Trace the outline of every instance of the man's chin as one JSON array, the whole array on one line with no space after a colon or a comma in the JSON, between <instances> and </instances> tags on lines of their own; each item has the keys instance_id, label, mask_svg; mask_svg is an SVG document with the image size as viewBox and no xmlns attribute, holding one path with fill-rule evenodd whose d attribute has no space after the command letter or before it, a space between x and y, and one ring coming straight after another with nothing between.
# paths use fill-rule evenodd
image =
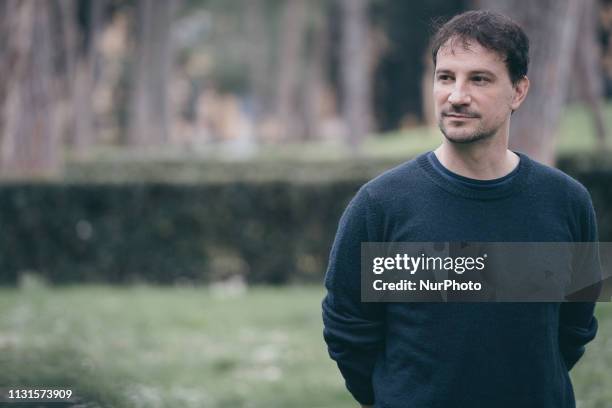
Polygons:
<instances>
[{"instance_id":1,"label":"man's chin","mask_svg":"<svg viewBox=\"0 0 612 408\"><path fill-rule=\"evenodd\" d=\"M442 133L449 142L457 144L467 144L477 142L481 140L486 139L493 135L494 132L489 133L487 132L472 132L465 130L467 129L461 130L454 129L449 131L449 130L445 128L441 128Z\"/></svg>"},{"instance_id":2,"label":"man's chin","mask_svg":"<svg viewBox=\"0 0 612 408\"><path fill-rule=\"evenodd\" d=\"M471 143L480 139L478 136L472 133L468 134L462 133L446 132L442 132L447 140L452 143L463 144Z\"/></svg>"}]
</instances>

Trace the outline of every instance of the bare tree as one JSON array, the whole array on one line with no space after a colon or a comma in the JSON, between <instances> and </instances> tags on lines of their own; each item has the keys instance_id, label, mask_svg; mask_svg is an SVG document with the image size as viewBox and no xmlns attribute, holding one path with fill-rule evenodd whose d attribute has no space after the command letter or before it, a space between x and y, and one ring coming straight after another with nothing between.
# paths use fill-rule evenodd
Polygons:
<instances>
[{"instance_id":1,"label":"bare tree","mask_svg":"<svg viewBox=\"0 0 612 408\"><path fill-rule=\"evenodd\" d=\"M535 159L544 163L553 164L555 160L555 143L570 81L571 67L579 22L578 18L580 5L580 0L541 0L537 1L519 0L480 0L479 4L482 8L500 11L517 21L525 30L530 38L531 48L531 62L528 75L531 82L529 94L522 107L515 114L512 123L510 145L513 149L525 152Z\"/></svg>"},{"instance_id":2,"label":"bare tree","mask_svg":"<svg viewBox=\"0 0 612 408\"><path fill-rule=\"evenodd\" d=\"M603 84L600 64L600 51L597 42L597 34L596 30L598 18L596 0L583 0L581 4L579 28L574 55L573 72L573 77L580 79L574 82L577 86L580 98L585 102L592 116L598 148L601 150L606 150L606 128L604 118L602 103Z\"/></svg>"},{"instance_id":3,"label":"bare tree","mask_svg":"<svg viewBox=\"0 0 612 408\"><path fill-rule=\"evenodd\" d=\"M280 30L280 45L278 67L278 90L276 98L276 112L280 124L281 140L295 140L300 138L303 130L300 128L297 110L297 101L300 77L300 71L304 41L304 33L306 26L306 2L302 0L287 0L284 6Z\"/></svg>"},{"instance_id":4,"label":"bare tree","mask_svg":"<svg viewBox=\"0 0 612 408\"><path fill-rule=\"evenodd\" d=\"M371 112L371 82L369 56L370 52L368 33L369 29L366 0L340 0L340 7L342 19L341 54L342 92L343 113L348 127L348 138L350 146L357 150L361 142L370 130Z\"/></svg>"},{"instance_id":5,"label":"bare tree","mask_svg":"<svg viewBox=\"0 0 612 408\"><path fill-rule=\"evenodd\" d=\"M249 47L247 51L247 60L250 91L253 103L253 119L256 123L261 120L268 111L270 107L267 99L268 76L268 62L270 58L269 51L267 47L269 42L267 37L265 15L264 4L263 0L252 0L245 3L245 12L246 16L245 27L249 43Z\"/></svg>"},{"instance_id":6,"label":"bare tree","mask_svg":"<svg viewBox=\"0 0 612 408\"><path fill-rule=\"evenodd\" d=\"M97 43L103 23L103 11L107 0L60 0L58 4L60 13L63 37L62 39L65 62L64 75L64 87L65 99L69 102L63 120L67 144L73 146L80 153L86 152L95 141L95 128L93 106L93 97L95 82L95 65L98 54L97 49Z\"/></svg>"},{"instance_id":7,"label":"bare tree","mask_svg":"<svg viewBox=\"0 0 612 408\"><path fill-rule=\"evenodd\" d=\"M172 48L170 30L175 10L176 0L159 1L155 0L137 0L135 13L136 37L136 50L134 58L131 82L131 93L128 141L129 145L160 145L168 141L169 126L168 86L172 59Z\"/></svg>"},{"instance_id":8,"label":"bare tree","mask_svg":"<svg viewBox=\"0 0 612 408\"><path fill-rule=\"evenodd\" d=\"M0 88L0 168L4 177L25 177L40 176L45 177L57 172L60 166L60 149L57 116L57 102L58 96L54 69L51 2L31 0L5 0L0 7L0 39L1 43L0 62L1 83Z\"/></svg>"},{"instance_id":9,"label":"bare tree","mask_svg":"<svg viewBox=\"0 0 612 408\"><path fill-rule=\"evenodd\" d=\"M76 149L81 152L86 151L95 141L95 128L92 98L95 82L95 68L97 53L97 43L102 23L102 13L105 0L81 0L79 3L80 13L83 17L79 27L80 36L78 45L75 71L73 100L75 125L75 136L73 140Z\"/></svg>"},{"instance_id":10,"label":"bare tree","mask_svg":"<svg viewBox=\"0 0 612 408\"><path fill-rule=\"evenodd\" d=\"M326 80L325 75L325 67L327 63L326 56L329 35L328 26L328 18L323 7L313 10L313 16L312 21L307 38L308 47L305 68L303 99L304 134L304 139L313 139L321 136L321 129L320 125L322 109L323 94Z\"/></svg>"}]
</instances>

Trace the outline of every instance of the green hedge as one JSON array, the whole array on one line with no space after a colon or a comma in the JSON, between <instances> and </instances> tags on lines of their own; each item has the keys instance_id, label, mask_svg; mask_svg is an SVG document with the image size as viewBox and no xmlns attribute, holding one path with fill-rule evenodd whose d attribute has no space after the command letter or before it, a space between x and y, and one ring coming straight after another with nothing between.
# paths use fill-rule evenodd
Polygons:
<instances>
[{"instance_id":1,"label":"green hedge","mask_svg":"<svg viewBox=\"0 0 612 408\"><path fill-rule=\"evenodd\" d=\"M278 283L320 279L339 214L359 186L360 182L340 182L321 185L280 183L233 183L209 185L134 184L130 185L20 185L2 186L0 196L0 215L2 219L0 278L1 283L14 283L20 273L28 271L40 274L57 283L92 281L122 282L140 280L162 283L189 280L206 282L223 278L230 274L244 274L250 282Z\"/></svg>"},{"instance_id":2,"label":"green hedge","mask_svg":"<svg viewBox=\"0 0 612 408\"><path fill-rule=\"evenodd\" d=\"M0 284L16 284L21 273L34 272L54 283L93 282L120 283L138 281L161 283L216 281L236 274L244 275L249 283L321 282L329 251L341 212L358 188L369 178L361 175L353 179L341 178L335 181L301 182L280 181L258 182L238 181L176 184L162 183L85 184L81 183L13 184L0 186L0 249ZM612 170L588 170L588 161L563 159L559 166L584 183L592 195L598 216L601 241L612 241Z\"/></svg>"}]
</instances>

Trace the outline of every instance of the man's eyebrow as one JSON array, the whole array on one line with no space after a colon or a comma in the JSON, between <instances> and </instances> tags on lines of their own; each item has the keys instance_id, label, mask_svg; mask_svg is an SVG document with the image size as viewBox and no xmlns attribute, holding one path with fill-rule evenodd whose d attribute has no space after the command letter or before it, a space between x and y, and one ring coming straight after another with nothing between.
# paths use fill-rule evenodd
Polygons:
<instances>
[{"instance_id":1,"label":"man's eyebrow","mask_svg":"<svg viewBox=\"0 0 612 408\"><path fill-rule=\"evenodd\" d=\"M496 76L494 73L488 70L484 69L476 69L478 70L469 71L468 75L487 75L495 78ZM440 69L435 71L435 75L442 74L453 74L455 73L451 70L447 69Z\"/></svg>"},{"instance_id":2,"label":"man's eyebrow","mask_svg":"<svg viewBox=\"0 0 612 408\"><path fill-rule=\"evenodd\" d=\"M481 74L488 75L493 77L497 77L496 76L493 72L486 70L473 70L475 71L470 71L471 76L472 75Z\"/></svg>"}]
</instances>

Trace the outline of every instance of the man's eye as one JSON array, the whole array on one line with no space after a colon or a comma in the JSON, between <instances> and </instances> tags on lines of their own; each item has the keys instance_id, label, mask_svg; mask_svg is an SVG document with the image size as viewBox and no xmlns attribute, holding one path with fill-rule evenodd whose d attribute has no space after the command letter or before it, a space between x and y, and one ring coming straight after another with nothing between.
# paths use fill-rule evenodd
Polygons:
<instances>
[{"instance_id":1,"label":"man's eye","mask_svg":"<svg viewBox=\"0 0 612 408\"><path fill-rule=\"evenodd\" d=\"M447 75L439 75L438 78L438 80L443 81L447 81L452 79L451 76Z\"/></svg>"},{"instance_id":2,"label":"man's eye","mask_svg":"<svg viewBox=\"0 0 612 408\"><path fill-rule=\"evenodd\" d=\"M473 76L473 81L480 84L481 83L489 82L489 79L485 77L481 76L475 76L474 78Z\"/></svg>"}]
</instances>

